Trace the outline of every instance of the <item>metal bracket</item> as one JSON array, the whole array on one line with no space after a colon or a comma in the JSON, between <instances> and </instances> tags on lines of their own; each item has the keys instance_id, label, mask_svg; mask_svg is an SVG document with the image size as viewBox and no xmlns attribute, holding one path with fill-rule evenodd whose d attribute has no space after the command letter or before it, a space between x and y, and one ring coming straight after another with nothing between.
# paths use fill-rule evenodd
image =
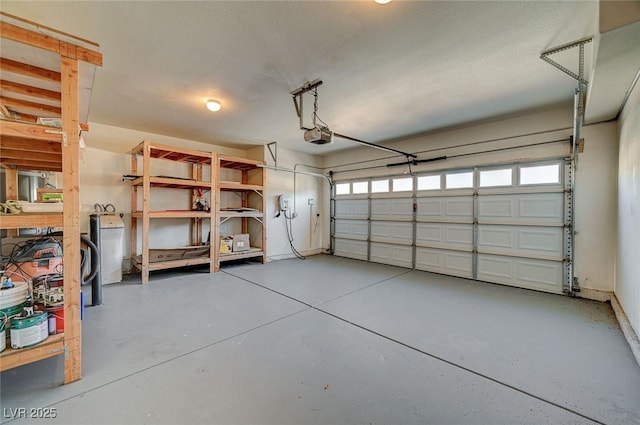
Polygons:
<instances>
[{"instance_id":1,"label":"metal bracket","mask_svg":"<svg viewBox=\"0 0 640 425\"><path fill-rule=\"evenodd\" d=\"M305 130L310 130L310 128L305 127L303 123L303 95L308 92L315 89L319 86L323 84L323 81L319 79L313 80L315 81L305 83L303 86L291 92L292 97L293 95L293 100L297 115L299 117L299 121L300 129ZM315 114L314 116L314 127L315 125Z\"/></svg>"},{"instance_id":2,"label":"metal bracket","mask_svg":"<svg viewBox=\"0 0 640 425\"><path fill-rule=\"evenodd\" d=\"M562 71L576 80L580 83L585 85L589 83L584 78L583 72L584 62L584 45L592 41L594 37L590 36L546 50L541 53L540 58ZM553 60L549 58L550 55L571 49L574 47L579 47L579 73L577 74Z\"/></svg>"},{"instance_id":3,"label":"metal bracket","mask_svg":"<svg viewBox=\"0 0 640 425\"><path fill-rule=\"evenodd\" d=\"M65 345L63 346L64 354L65 361L69 360L70 355L69 353L69 349L68 345Z\"/></svg>"},{"instance_id":4,"label":"metal bracket","mask_svg":"<svg viewBox=\"0 0 640 425\"><path fill-rule=\"evenodd\" d=\"M271 142L266 145L272 158L274 162L274 166L277 167L277 142ZM271 146L275 146L275 154L274 152L271 147Z\"/></svg>"},{"instance_id":5,"label":"metal bracket","mask_svg":"<svg viewBox=\"0 0 640 425\"><path fill-rule=\"evenodd\" d=\"M62 136L63 145L65 146L69 146L68 145L67 135L65 131L59 130L44 130L45 133L52 134L58 134Z\"/></svg>"}]
</instances>

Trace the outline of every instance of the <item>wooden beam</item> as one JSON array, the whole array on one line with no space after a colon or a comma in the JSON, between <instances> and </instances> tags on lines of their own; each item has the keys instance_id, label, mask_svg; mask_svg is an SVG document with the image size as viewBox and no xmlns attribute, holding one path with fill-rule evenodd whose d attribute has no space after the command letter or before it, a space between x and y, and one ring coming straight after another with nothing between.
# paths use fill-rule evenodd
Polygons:
<instances>
[{"instance_id":1,"label":"wooden beam","mask_svg":"<svg viewBox=\"0 0 640 425\"><path fill-rule=\"evenodd\" d=\"M0 159L4 162L10 162L9 159L20 159L25 158L31 161L38 162L42 162L49 163L47 162L61 163L61 154L50 153L34 152L28 152L26 155L24 150L7 149L4 145L0 149Z\"/></svg>"},{"instance_id":2,"label":"wooden beam","mask_svg":"<svg viewBox=\"0 0 640 425\"><path fill-rule=\"evenodd\" d=\"M34 26L40 29L46 30L51 32L65 37L74 39L84 43L92 45L98 48L99 44L93 41L85 39L69 33L64 32L54 28L46 26L42 24L14 15L4 12L0 11L0 15L26 24L32 26Z\"/></svg>"},{"instance_id":3,"label":"wooden beam","mask_svg":"<svg viewBox=\"0 0 640 425\"><path fill-rule=\"evenodd\" d=\"M31 96L43 99L51 100L59 102L61 101L61 93L54 91L14 82L5 80L0 80L0 89L10 92L25 95Z\"/></svg>"},{"instance_id":4,"label":"wooden beam","mask_svg":"<svg viewBox=\"0 0 640 425\"><path fill-rule=\"evenodd\" d=\"M18 200L18 186L19 182L18 178L17 169L13 167L8 167L10 168L5 168L5 194L6 200ZM14 237L18 235L17 229L6 229L7 237Z\"/></svg>"},{"instance_id":5,"label":"wooden beam","mask_svg":"<svg viewBox=\"0 0 640 425\"><path fill-rule=\"evenodd\" d=\"M12 166L20 170L45 171L53 171L58 172L62 171L62 166L60 162L57 163L53 162L36 162L25 159L22 160L14 159L7 160L6 162L0 158L0 162L4 165Z\"/></svg>"},{"instance_id":6,"label":"wooden beam","mask_svg":"<svg viewBox=\"0 0 640 425\"><path fill-rule=\"evenodd\" d=\"M58 129L54 129L49 127L6 120L0 121L0 126L2 129L3 138L9 136L20 138L39 140L62 142L62 131Z\"/></svg>"},{"instance_id":7,"label":"wooden beam","mask_svg":"<svg viewBox=\"0 0 640 425\"><path fill-rule=\"evenodd\" d=\"M95 65L102 66L102 54L74 44L62 41L44 34L37 33L6 22L0 22L0 35L4 38L49 51L57 53L66 58L81 60Z\"/></svg>"},{"instance_id":8,"label":"wooden beam","mask_svg":"<svg viewBox=\"0 0 640 425\"><path fill-rule=\"evenodd\" d=\"M60 115L62 110L60 107L33 102L2 96L0 99L1 103L8 107L22 108L39 112L46 112L58 115Z\"/></svg>"},{"instance_id":9,"label":"wooden beam","mask_svg":"<svg viewBox=\"0 0 640 425\"><path fill-rule=\"evenodd\" d=\"M28 123L33 124L37 124L38 120L38 116L30 114L20 113L21 112L12 111L11 114L12 118L17 121L20 122Z\"/></svg>"},{"instance_id":10,"label":"wooden beam","mask_svg":"<svg viewBox=\"0 0 640 425\"><path fill-rule=\"evenodd\" d=\"M79 184L79 82L78 77L79 65L78 60L61 57L61 71L62 79L61 83L62 101L62 128L66 135L66 143L62 145L63 190L64 208L63 213L64 233L63 238L65 297L64 304L65 326L65 342L68 352L64 362L64 382L69 383L81 379L81 358L80 285L81 279L80 272L80 207Z\"/></svg>"},{"instance_id":11,"label":"wooden beam","mask_svg":"<svg viewBox=\"0 0 640 425\"><path fill-rule=\"evenodd\" d=\"M58 83L61 81L61 76L59 72L35 66L26 64L8 59L4 58L0 58L0 71L18 74L25 76Z\"/></svg>"},{"instance_id":12,"label":"wooden beam","mask_svg":"<svg viewBox=\"0 0 640 425\"><path fill-rule=\"evenodd\" d=\"M0 153L6 149L18 150L22 151L52 154L61 154L62 150L60 142L47 141L41 140L32 140L25 144L25 140L17 137L7 136L2 136L0 139Z\"/></svg>"}]
</instances>

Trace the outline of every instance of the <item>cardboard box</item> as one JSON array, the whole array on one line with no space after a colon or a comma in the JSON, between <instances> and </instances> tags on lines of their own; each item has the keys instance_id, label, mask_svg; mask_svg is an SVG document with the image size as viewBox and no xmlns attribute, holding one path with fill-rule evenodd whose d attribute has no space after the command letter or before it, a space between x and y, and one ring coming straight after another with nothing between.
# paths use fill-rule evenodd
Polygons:
<instances>
[{"instance_id":1,"label":"cardboard box","mask_svg":"<svg viewBox=\"0 0 640 425\"><path fill-rule=\"evenodd\" d=\"M248 251L250 249L249 234L236 234L232 236L233 240L232 248L234 252Z\"/></svg>"},{"instance_id":2,"label":"cardboard box","mask_svg":"<svg viewBox=\"0 0 640 425\"><path fill-rule=\"evenodd\" d=\"M228 253L232 252L233 242L233 240L231 236L221 236L220 239L220 253Z\"/></svg>"}]
</instances>

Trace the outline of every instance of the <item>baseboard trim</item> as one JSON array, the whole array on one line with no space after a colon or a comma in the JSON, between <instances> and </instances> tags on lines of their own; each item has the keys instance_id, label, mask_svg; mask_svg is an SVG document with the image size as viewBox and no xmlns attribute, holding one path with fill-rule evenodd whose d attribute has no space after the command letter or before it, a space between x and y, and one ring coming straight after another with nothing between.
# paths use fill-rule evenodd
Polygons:
<instances>
[{"instance_id":1,"label":"baseboard trim","mask_svg":"<svg viewBox=\"0 0 640 425\"><path fill-rule=\"evenodd\" d=\"M597 301L606 302L612 300L613 293L609 291L605 291L601 290L586 288L580 288L580 292L578 292L576 296L580 298L583 298Z\"/></svg>"},{"instance_id":2,"label":"baseboard trim","mask_svg":"<svg viewBox=\"0 0 640 425\"><path fill-rule=\"evenodd\" d=\"M611 305L625 337L638 364L640 367L640 340L630 323L615 294L613 294L611 298Z\"/></svg>"},{"instance_id":3,"label":"baseboard trim","mask_svg":"<svg viewBox=\"0 0 640 425\"><path fill-rule=\"evenodd\" d=\"M273 261L288 259L296 258L296 256L292 253L286 253L288 254L283 254L268 256L267 260L268 262ZM323 248L318 248L316 249L308 250L300 252L303 256L309 256L314 255L321 254L325 251L324 250Z\"/></svg>"}]
</instances>

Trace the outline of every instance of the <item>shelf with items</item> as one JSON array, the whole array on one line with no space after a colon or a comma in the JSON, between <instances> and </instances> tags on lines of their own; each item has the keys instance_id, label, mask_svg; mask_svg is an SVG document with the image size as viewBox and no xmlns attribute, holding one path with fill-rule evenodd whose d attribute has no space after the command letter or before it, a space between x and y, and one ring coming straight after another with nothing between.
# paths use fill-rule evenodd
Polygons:
<instances>
[{"instance_id":1,"label":"shelf with items","mask_svg":"<svg viewBox=\"0 0 640 425\"><path fill-rule=\"evenodd\" d=\"M169 259L153 258L154 251L150 243L151 222L155 219L189 219L191 228L189 238L190 246L170 248L174 251L189 253L193 248L202 247L203 219L213 222L214 212L211 207L208 211L200 209L193 209L195 198L207 192L211 195L213 184L213 153L158 144L148 140L145 140L131 150L131 184L132 192L131 205L132 209L131 228L132 266L141 272L142 283L148 283L150 271L201 264L210 264L213 272L211 249L210 245L197 257L182 258L173 256ZM159 189L184 191L189 194L190 199L185 206L190 209L173 209L153 208L151 200L156 198L152 193ZM156 176L152 175L152 162L161 161L186 164L190 176L184 177L160 175ZM138 225L141 224L141 250L138 249ZM208 181L203 178L205 167L209 167L210 177ZM171 197L172 201L177 198Z\"/></svg>"},{"instance_id":2,"label":"shelf with items","mask_svg":"<svg viewBox=\"0 0 640 425\"><path fill-rule=\"evenodd\" d=\"M216 200L215 240L214 257L214 264L215 270L219 270L220 264L226 261L254 258L266 263L266 225L264 219L264 214L266 203L264 197L266 170L260 166L265 162L218 154L215 159L217 167ZM249 247L244 247L242 251L236 251L225 253L220 253L220 239L223 233L221 226L227 224L239 230L240 234L247 234L249 239ZM232 201L225 199L225 193L233 194Z\"/></svg>"},{"instance_id":3,"label":"shelf with items","mask_svg":"<svg viewBox=\"0 0 640 425\"><path fill-rule=\"evenodd\" d=\"M33 346L25 348L14 349L9 346L0 354L0 371L7 370L37 361L63 354L65 350L65 340L64 333L51 335L41 342Z\"/></svg>"},{"instance_id":4,"label":"shelf with items","mask_svg":"<svg viewBox=\"0 0 640 425\"><path fill-rule=\"evenodd\" d=\"M43 171L62 172L62 213L35 213L1 214L0 227L12 235L16 229L56 227L63 228L64 302L65 333L47 337L44 341L29 347L14 349L8 348L0 354L0 370L10 369L64 353L64 383L81 379L80 266L79 155L80 129L87 131L89 104L96 66L102 66L102 56L97 43L75 37L0 11L0 49L3 86L3 94L0 100L1 121L0 128L0 163L6 173L6 193L8 199L17 199L18 171Z\"/></svg>"}]
</instances>

